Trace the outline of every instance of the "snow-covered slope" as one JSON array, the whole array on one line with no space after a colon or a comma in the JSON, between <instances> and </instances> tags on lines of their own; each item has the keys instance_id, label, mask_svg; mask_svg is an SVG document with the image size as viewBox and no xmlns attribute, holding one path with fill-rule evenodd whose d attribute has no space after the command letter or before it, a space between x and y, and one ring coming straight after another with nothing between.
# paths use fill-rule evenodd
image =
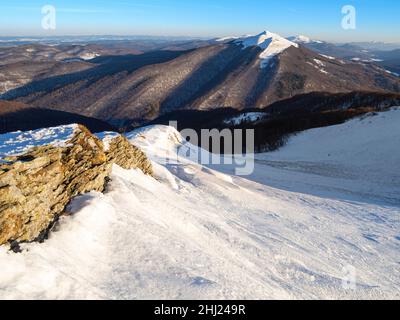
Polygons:
<instances>
[{"instance_id":1,"label":"snow-covered slope","mask_svg":"<svg viewBox=\"0 0 400 320\"><path fill-rule=\"evenodd\" d=\"M115 166L106 194L91 193L74 200L69 209L73 215L62 218L59 227L44 244L24 244L22 254L9 253L5 247L0 248L0 298L49 298L194 299L321 298L334 299L400 298L399 250L400 246L400 202L388 201L377 192L377 200L371 195L379 189L380 183L368 194L362 193L365 182L362 175L353 178L353 171L361 173L379 165L386 179L393 177L391 188L399 201L398 167L400 130L399 125L400 109L361 120L357 119L340 126L308 131L292 139L286 147L276 153L259 155L254 174L247 179L227 175L176 156L174 150L185 143L177 131L171 127L157 126L144 128L129 135L131 141L142 148L154 162L155 179L137 171L127 171ZM349 180L354 194L348 194Z\"/></svg>"},{"instance_id":2,"label":"snow-covered slope","mask_svg":"<svg viewBox=\"0 0 400 320\"><path fill-rule=\"evenodd\" d=\"M399 126L400 122L400 108L392 108L390 111L378 113L368 114L340 125L315 129L303 132L290 139L287 145L279 151L269 154L268 157L272 159L276 158L297 161L337 162L343 164L348 163L357 166L367 166L392 172L400 173L400 153L393 147L400 144Z\"/></svg>"},{"instance_id":3,"label":"snow-covered slope","mask_svg":"<svg viewBox=\"0 0 400 320\"><path fill-rule=\"evenodd\" d=\"M6 156L19 155L25 153L31 148L37 146L42 146L50 144L61 147L65 145L73 136L78 125L74 124L56 127L40 129L22 132L20 131L4 134L0 134L0 158Z\"/></svg>"},{"instance_id":4,"label":"snow-covered slope","mask_svg":"<svg viewBox=\"0 0 400 320\"><path fill-rule=\"evenodd\" d=\"M237 39L235 43L243 46L243 48L246 48L254 46L259 46L263 50L259 57L261 60L261 66L263 67L267 66L271 58L281 53L290 47L298 47L298 44L290 41L274 33L267 31L266 31L254 36L247 36Z\"/></svg>"},{"instance_id":5,"label":"snow-covered slope","mask_svg":"<svg viewBox=\"0 0 400 320\"><path fill-rule=\"evenodd\" d=\"M399 191L400 187L400 136L400 108L395 108L390 111L365 116L345 123L341 125L307 131L299 134L290 140L284 148L276 152L257 156L257 160L262 164L272 164L276 168L282 168L286 170L288 180L295 184L296 176L290 177L292 171L307 173L308 178L302 182L312 182L315 188L320 188L320 194L328 192L327 187L332 191L339 189L353 199L363 197L369 199L378 199L399 205L400 201ZM321 179L318 183L315 179L319 176L330 177L330 179ZM279 172L279 180L283 182L283 172ZM326 188L321 188L321 183L325 184Z\"/></svg>"}]
</instances>

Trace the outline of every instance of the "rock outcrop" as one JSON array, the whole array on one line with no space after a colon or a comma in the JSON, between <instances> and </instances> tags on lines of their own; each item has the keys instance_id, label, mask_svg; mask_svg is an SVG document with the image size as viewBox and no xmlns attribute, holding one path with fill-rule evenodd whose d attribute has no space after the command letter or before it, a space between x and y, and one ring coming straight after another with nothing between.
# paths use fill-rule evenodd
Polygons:
<instances>
[{"instance_id":1,"label":"rock outcrop","mask_svg":"<svg viewBox=\"0 0 400 320\"><path fill-rule=\"evenodd\" d=\"M112 139L106 152L108 162L113 163L120 166L125 169L129 169L140 168L145 174L152 175L153 173L151 162L147 158L145 154L138 148L130 143L124 136L120 135Z\"/></svg>"},{"instance_id":2,"label":"rock outcrop","mask_svg":"<svg viewBox=\"0 0 400 320\"><path fill-rule=\"evenodd\" d=\"M138 168L147 174L152 174L151 164L140 150L129 143L126 138L118 135L110 143L108 151L104 150L103 142L93 135L84 126L77 126L73 135L64 145L60 146L50 144L33 148L22 155L5 157L0 164L0 245L10 242L26 242L40 239L42 234L47 231L52 224L64 211L67 205L73 197L91 191L104 191L106 183L111 172L112 164L117 164L126 169Z\"/></svg>"}]
</instances>

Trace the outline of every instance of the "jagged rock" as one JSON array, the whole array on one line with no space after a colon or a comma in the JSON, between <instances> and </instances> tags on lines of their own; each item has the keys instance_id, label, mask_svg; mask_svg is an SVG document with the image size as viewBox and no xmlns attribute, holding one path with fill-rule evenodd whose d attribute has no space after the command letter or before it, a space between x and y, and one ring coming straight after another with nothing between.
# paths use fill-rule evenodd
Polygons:
<instances>
[{"instance_id":1,"label":"jagged rock","mask_svg":"<svg viewBox=\"0 0 400 320\"><path fill-rule=\"evenodd\" d=\"M119 136L112 140L106 153L102 141L93 135L84 127L79 125L75 128L73 136L62 146L50 144L33 148L22 155L6 157L0 164L0 245L10 242L17 242L32 241L38 238L44 231L48 229L63 211L72 198L80 194L92 191L103 192L113 163L117 164L127 169L140 168L147 174L152 174L151 164L140 150L130 144L126 138Z\"/></svg>"},{"instance_id":2,"label":"jagged rock","mask_svg":"<svg viewBox=\"0 0 400 320\"><path fill-rule=\"evenodd\" d=\"M106 152L108 162L117 164L118 165L125 169L129 169L140 168L145 174L152 175L153 173L152 166L150 162L147 158L145 154L138 148L130 143L124 136L120 135L112 139Z\"/></svg>"}]
</instances>

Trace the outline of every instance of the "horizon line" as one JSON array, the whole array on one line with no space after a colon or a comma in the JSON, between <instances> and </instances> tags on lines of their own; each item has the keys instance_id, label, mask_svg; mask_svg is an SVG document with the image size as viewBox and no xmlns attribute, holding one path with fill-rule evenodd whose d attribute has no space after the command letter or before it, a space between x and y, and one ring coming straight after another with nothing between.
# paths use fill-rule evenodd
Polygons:
<instances>
[{"instance_id":1,"label":"horizon line","mask_svg":"<svg viewBox=\"0 0 400 320\"><path fill-rule=\"evenodd\" d=\"M227 36L210 36L188 35L162 35L140 34L80 34L76 35L72 34L50 35L39 35L0 35L0 38L32 38L36 40L45 39L58 38L63 37L67 38L72 37L80 38L89 37L136 37L159 38L169 38L201 40L212 40ZM341 40L343 41L333 40L325 40L320 38L316 39L310 38L312 40L317 41L321 41L333 43L371 43L394 44L400 44L400 40L394 41L365 40L355 40L349 41ZM301 35L294 34L290 36L299 36ZM289 36L284 36L284 38L291 37ZM240 36L245 36L244 34Z\"/></svg>"}]
</instances>

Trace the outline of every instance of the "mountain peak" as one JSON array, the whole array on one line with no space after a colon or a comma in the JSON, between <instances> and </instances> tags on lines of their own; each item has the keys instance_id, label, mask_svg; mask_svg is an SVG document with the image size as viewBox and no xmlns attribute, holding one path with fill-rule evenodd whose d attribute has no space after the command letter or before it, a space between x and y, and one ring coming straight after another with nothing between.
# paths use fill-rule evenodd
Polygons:
<instances>
[{"instance_id":1,"label":"mountain peak","mask_svg":"<svg viewBox=\"0 0 400 320\"><path fill-rule=\"evenodd\" d=\"M277 34L268 31L264 31L259 34L247 36L235 40L235 43L241 45L245 48L256 46L260 47L263 51L259 57L262 61L261 63L261 67L266 67L271 59L275 56L281 53L290 47L298 47L297 43L290 41L284 38Z\"/></svg>"},{"instance_id":2,"label":"mountain peak","mask_svg":"<svg viewBox=\"0 0 400 320\"><path fill-rule=\"evenodd\" d=\"M275 33L268 31L264 31L256 35L249 35L238 38L237 38L236 42L243 44L245 47L254 46L259 46L263 49L266 49L271 43L276 42L286 43L287 45L291 45L296 46L296 44Z\"/></svg>"}]
</instances>

